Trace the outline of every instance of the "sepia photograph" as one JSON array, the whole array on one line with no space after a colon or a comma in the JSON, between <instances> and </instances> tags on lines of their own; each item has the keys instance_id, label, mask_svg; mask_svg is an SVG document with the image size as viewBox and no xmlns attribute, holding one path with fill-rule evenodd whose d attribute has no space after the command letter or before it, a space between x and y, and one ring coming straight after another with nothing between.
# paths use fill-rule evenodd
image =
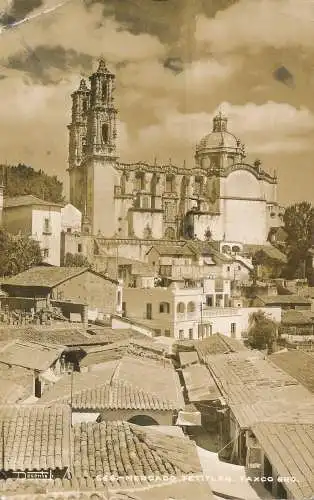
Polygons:
<instances>
[{"instance_id":1,"label":"sepia photograph","mask_svg":"<svg viewBox=\"0 0 314 500\"><path fill-rule=\"evenodd\" d=\"M314 0L0 0L0 500L314 500Z\"/></svg>"}]
</instances>

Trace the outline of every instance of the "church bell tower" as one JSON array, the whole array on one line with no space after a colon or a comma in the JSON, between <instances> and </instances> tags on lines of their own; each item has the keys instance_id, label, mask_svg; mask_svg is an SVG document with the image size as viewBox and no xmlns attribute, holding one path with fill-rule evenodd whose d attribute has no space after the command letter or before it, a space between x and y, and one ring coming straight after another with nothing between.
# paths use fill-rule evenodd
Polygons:
<instances>
[{"instance_id":1,"label":"church bell tower","mask_svg":"<svg viewBox=\"0 0 314 500\"><path fill-rule=\"evenodd\" d=\"M106 237L112 237L115 232L114 201L114 189L118 181L115 167L117 160L116 142L117 132L117 111L114 104L115 75L109 71L104 61L101 60L96 72L89 77L90 89L82 79L79 89L72 94L72 122L69 126L70 134L69 168L70 180L70 200L82 213L82 228L83 232L95 235L100 233Z\"/></svg>"}]
</instances>

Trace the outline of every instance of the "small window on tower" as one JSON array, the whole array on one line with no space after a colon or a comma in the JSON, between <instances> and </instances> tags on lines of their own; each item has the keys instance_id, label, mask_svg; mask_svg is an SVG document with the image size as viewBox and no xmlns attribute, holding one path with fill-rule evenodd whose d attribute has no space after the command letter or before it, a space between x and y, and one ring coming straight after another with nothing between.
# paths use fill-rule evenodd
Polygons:
<instances>
[{"instance_id":1,"label":"small window on tower","mask_svg":"<svg viewBox=\"0 0 314 500\"><path fill-rule=\"evenodd\" d=\"M109 130L108 123L107 125L106 123L102 125L102 138L104 143L107 144L108 144L109 136Z\"/></svg>"},{"instance_id":2,"label":"small window on tower","mask_svg":"<svg viewBox=\"0 0 314 500\"><path fill-rule=\"evenodd\" d=\"M102 88L102 98L104 101L107 100L107 84L105 83L103 83Z\"/></svg>"},{"instance_id":3,"label":"small window on tower","mask_svg":"<svg viewBox=\"0 0 314 500\"><path fill-rule=\"evenodd\" d=\"M83 138L82 141L82 153L85 154L86 154L87 150L87 147L86 138Z\"/></svg>"},{"instance_id":4,"label":"small window on tower","mask_svg":"<svg viewBox=\"0 0 314 500\"><path fill-rule=\"evenodd\" d=\"M84 100L82 104L83 112L84 113L88 112L87 111L87 100Z\"/></svg>"}]
</instances>

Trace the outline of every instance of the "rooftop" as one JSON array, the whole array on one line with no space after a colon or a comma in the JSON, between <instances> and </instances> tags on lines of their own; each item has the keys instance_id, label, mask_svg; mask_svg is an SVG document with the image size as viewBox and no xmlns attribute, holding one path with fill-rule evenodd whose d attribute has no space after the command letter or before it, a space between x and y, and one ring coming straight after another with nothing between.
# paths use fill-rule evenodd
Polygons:
<instances>
[{"instance_id":1,"label":"rooftop","mask_svg":"<svg viewBox=\"0 0 314 500\"><path fill-rule=\"evenodd\" d=\"M195 255L195 254L188 246L172 245L158 246L157 245L152 247L148 250L147 254L153 249L160 255L162 256L191 257Z\"/></svg>"},{"instance_id":2,"label":"rooftop","mask_svg":"<svg viewBox=\"0 0 314 500\"><path fill-rule=\"evenodd\" d=\"M3 464L2 469L6 471L28 470L33 470L62 469L71 465L70 452L71 414L69 407L60 405L48 407L40 405L15 405L11 406L0 406L0 424L4 430L4 439L0 443L0 456L3 457Z\"/></svg>"},{"instance_id":3,"label":"rooftop","mask_svg":"<svg viewBox=\"0 0 314 500\"><path fill-rule=\"evenodd\" d=\"M100 369L92 372L82 373L75 373L71 376L67 375L63 377L44 393L41 399L42 403L50 403L54 402L71 403L71 380L72 378L72 408L78 410L87 409L91 410L120 409L136 409L169 410L179 409L184 407L178 376L173 368L168 365L163 367L149 360L143 360L126 356L122 360L109 361Z\"/></svg>"},{"instance_id":4,"label":"rooftop","mask_svg":"<svg viewBox=\"0 0 314 500\"><path fill-rule=\"evenodd\" d=\"M57 360L65 349L65 346L60 346L17 340L15 340L8 344L0 350L0 363L18 366L34 370L45 371Z\"/></svg>"},{"instance_id":5,"label":"rooftop","mask_svg":"<svg viewBox=\"0 0 314 500\"><path fill-rule=\"evenodd\" d=\"M286 408L285 417L292 419L291 415L298 403L304 408L308 405L308 414L313 420L314 416L314 399L310 392L289 375L283 371L257 351L244 351L242 352L219 355L206 355L206 362L219 388L241 427L248 428L255 422L261 421L265 418L279 418L279 414ZM302 415L307 418L305 410Z\"/></svg>"},{"instance_id":6,"label":"rooftop","mask_svg":"<svg viewBox=\"0 0 314 500\"><path fill-rule=\"evenodd\" d=\"M73 451L74 455L73 462L73 472L76 477L90 476L94 478L97 476L112 475L117 478L125 476L139 476L139 483L147 484L149 476L193 474L201 474L201 467L197 454L195 444L188 439L160 433L150 427L142 427L125 422L113 421L114 422L88 423L81 423L73 426Z\"/></svg>"},{"instance_id":7,"label":"rooftop","mask_svg":"<svg viewBox=\"0 0 314 500\"><path fill-rule=\"evenodd\" d=\"M192 365L182 370L182 372L188 394L188 398L190 402L203 401L207 401L216 400L220 398L221 394L211 374L207 368L203 365L198 364L196 365Z\"/></svg>"},{"instance_id":8,"label":"rooftop","mask_svg":"<svg viewBox=\"0 0 314 500\"><path fill-rule=\"evenodd\" d=\"M241 341L228 337L222 334L215 334L205 339L194 341L194 346L199 356L200 360L204 360L207 355L214 354L222 354L236 352L248 351L248 350Z\"/></svg>"},{"instance_id":9,"label":"rooftop","mask_svg":"<svg viewBox=\"0 0 314 500\"><path fill-rule=\"evenodd\" d=\"M314 323L314 312L310 311L291 310L287 310L282 312L282 319L281 321L283 325L310 325ZM311 314L306 314L309 312Z\"/></svg>"},{"instance_id":10,"label":"rooftop","mask_svg":"<svg viewBox=\"0 0 314 500\"><path fill-rule=\"evenodd\" d=\"M270 244L264 245L246 244L244 245L243 246L243 253L245 254L254 255L257 253L262 251L264 253L271 259L281 261L279 262L285 263L287 262L287 258L285 254L283 253L278 249Z\"/></svg>"},{"instance_id":11,"label":"rooftop","mask_svg":"<svg viewBox=\"0 0 314 500\"><path fill-rule=\"evenodd\" d=\"M293 423L287 424L263 422L253 426L253 431L262 448L265 452L271 463L276 469L278 475L285 478L292 477L297 481L284 482L284 486L296 500L302 500L305 498L309 498L313 495L314 487L313 475L314 457L314 425Z\"/></svg>"},{"instance_id":12,"label":"rooftop","mask_svg":"<svg viewBox=\"0 0 314 500\"><path fill-rule=\"evenodd\" d=\"M35 206L56 207L62 208L65 204L51 202L44 200L32 195L21 195L23 196L9 197L4 197L4 208L20 207L27 206Z\"/></svg>"},{"instance_id":13,"label":"rooftop","mask_svg":"<svg viewBox=\"0 0 314 500\"><path fill-rule=\"evenodd\" d=\"M265 295L257 296L257 299L258 298L266 304L288 304L307 305L311 305L311 300L310 300L299 295L283 295L277 294L279 295Z\"/></svg>"},{"instance_id":14,"label":"rooftop","mask_svg":"<svg viewBox=\"0 0 314 500\"><path fill-rule=\"evenodd\" d=\"M310 354L306 352L299 350L293 350L295 351L290 351L272 354L269 358L273 363L288 374L296 379L301 384L313 393L314 391L314 357Z\"/></svg>"},{"instance_id":15,"label":"rooftop","mask_svg":"<svg viewBox=\"0 0 314 500\"><path fill-rule=\"evenodd\" d=\"M8 325L4 327L0 328L0 341L4 342L15 339L32 342L71 346L104 345L119 341L125 341L131 338L146 338L148 337L130 329L114 329L110 328L93 326L92 328L84 329L80 325L76 326L63 323L59 325L45 326L15 327Z\"/></svg>"}]
</instances>

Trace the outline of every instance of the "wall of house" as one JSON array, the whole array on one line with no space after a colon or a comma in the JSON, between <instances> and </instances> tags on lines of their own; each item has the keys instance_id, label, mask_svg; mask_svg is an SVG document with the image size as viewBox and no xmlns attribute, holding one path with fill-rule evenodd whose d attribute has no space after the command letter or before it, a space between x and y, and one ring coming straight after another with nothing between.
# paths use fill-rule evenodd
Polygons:
<instances>
[{"instance_id":1,"label":"wall of house","mask_svg":"<svg viewBox=\"0 0 314 500\"><path fill-rule=\"evenodd\" d=\"M30 235L32 234L32 206L25 206L23 207L4 207L3 212L3 224L6 230L13 234L18 234L19 232Z\"/></svg>"},{"instance_id":2,"label":"wall of house","mask_svg":"<svg viewBox=\"0 0 314 500\"><path fill-rule=\"evenodd\" d=\"M142 415L148 416L152 418L160 425L166 425L168 426L173 424L173 411L165 411L143 410L140 409L136 410L124 410L105 410L101 411L101 419L104 421L112 421L116 420L123 421L127 421L134 417Z\"/></svg>"},{"instance_id":3,"label":"wall of house","mask_svg":"<svg viewBox=\"0 0 314 500\"><path fill-rule=\"evenodd\" d=\"M88 304L88 309L97 309L100 314L115 314L117 311L117 296L118 286L110 281L89 271L87 271L77 276L72 278L61 284L53 289L53 298L56 300L71 300L77 302L82 302Z\"/></svg>"},{"instance_id":4,"label":"wall of house","mask_svg":"<svg viewBox=\"0 0 314 500\"><path fill-rule=\"evenodd\" d=\"M61 209L61 227L62 231L73 233L74 232L80 232L81 230L82 215L80 211L75 207L71 204L69 202L66 206Z\"/></svg>"},{"instance_id":5,"label":"wall of house","mask_svg":"<svg viewBox=\"0 0 314 500\"><path fill-rule=\"evenodd\" d=\"M43 261L51 265L58 266L60 265L61 242L61 208L55 209L56 208L49 209L49 207L44 207L42 208L34 208L32 212L32 235L34 239L38 241L43 252ZM49 219L49 230L46 234L44 230L45 226L45 219ZM49 253L45 257L45 252Z\"/></svg>"},{"instance_id":6,"label":"wall of house","mask_svg":"<svg viewBox=\"0 0 314 500\"><path fill-rule=\"evenodd\" d=\"M137 319L147 319L146 312L146 304L148 303L152 304L152 320L157 321L166 322L167 323L171 321L173 317L173 294L171 290L159 287L158 288L144 289L127 288L124 290L123 301L126 305L126 317ZM165 302L170 304L169 313L164 312L160 312L160 303Z\"/></svg>"}]
</instances>

